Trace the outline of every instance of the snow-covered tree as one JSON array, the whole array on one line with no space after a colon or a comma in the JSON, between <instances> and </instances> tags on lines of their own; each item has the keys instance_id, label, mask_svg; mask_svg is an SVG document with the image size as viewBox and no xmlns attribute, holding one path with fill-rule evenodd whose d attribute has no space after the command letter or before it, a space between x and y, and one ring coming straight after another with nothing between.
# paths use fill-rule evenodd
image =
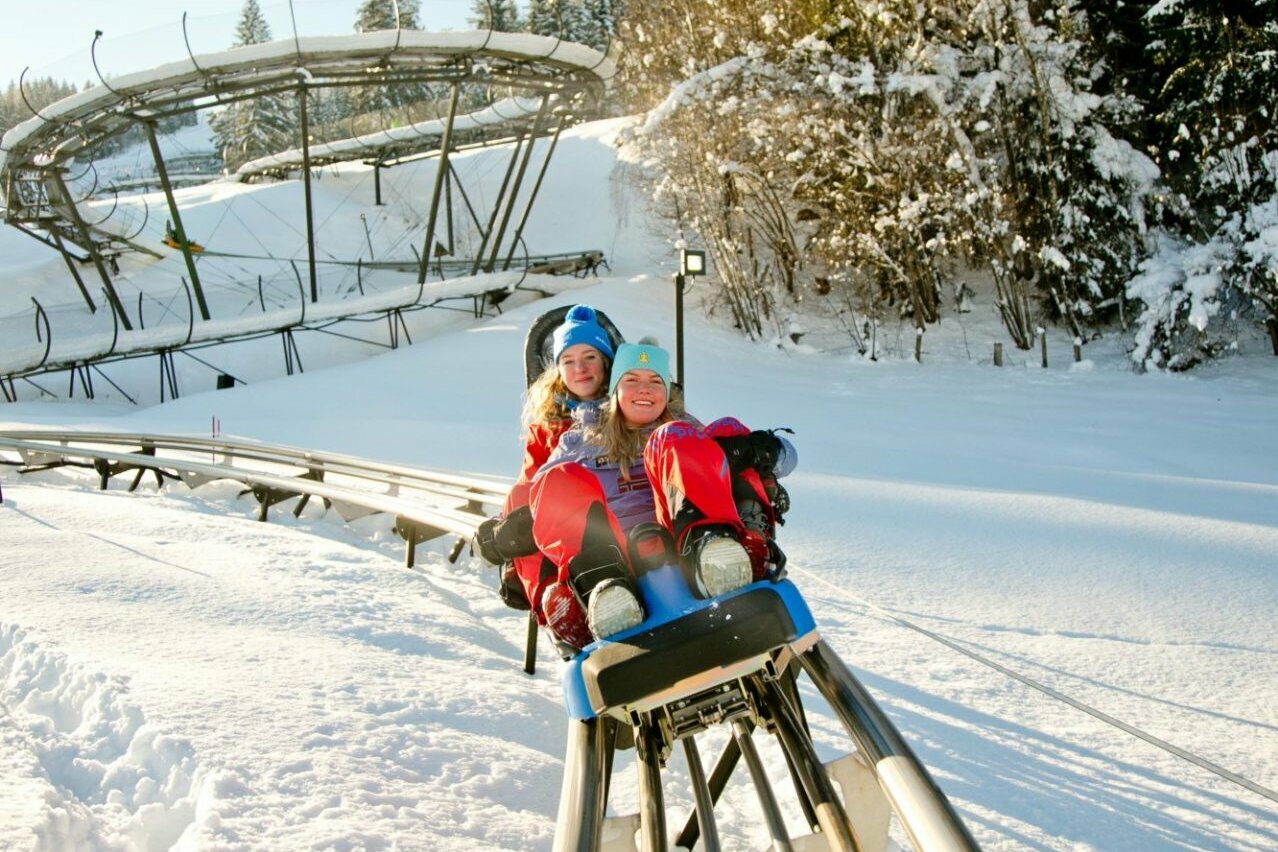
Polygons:
<instances>
[{"instance_id":1,"label":"snow-covered tree","mask_svg":"<svg viewBox=\"0 0 1278 852\"><path fill-rule=\"evenodd\" d=\"M553 7L555 0L530 0L527 6L524 22L524 26L529 33L540 35L552 35L558 30L558 24Z\"/></svg>"},{"instance_id":2,"label":"snow-covered tree","mask_svg":"<svg viewBox=\"0 0 1278 852\"><path fill-rule=\"evenodd\" d=\"M398 6L398 27L402 29L420 29L419 14L421 0L363 0L357 12L355 27L356 32L367 32L392 29L397 27L396 8Z\"/></svg>"},{"instance_id":3,"label":"snow-covered tree","mask_svg":"<svg viewBox=\"0 0 1278 852\"><path fill-rule=\"evenodd\" d=\"M21 91L16 81L10 81L0 97L0 134L34 116L32 108L38 110L77 92L75 85L50 78L34 78L29 76L24 79Z\"/></svg>"},{"instance_id":4,"label":"snow-covered tree","mask_svg":"<svg viewBox=\"0 0 1278 852\"><path fill-rule=\"evenodd\" d=\"M577 41L600 50L606 50L615 36L616 30L616 8L620 0L582 0L582 27Z\"/></svg>"},{"instance_id":5,"label":"snow-covered tree","mask_svg":"<svg viewBox=\"0 0 1278 852\"><path fill-rule=\"evenodd\" d=\"M1234 4L1209 0L1154 4L1142 18L1148 29L1144 54L1154 86L1146 100L1155 119L1148 144L1170 187L1163 219L1169 234L1160 242L1161 252L1132 284L1130 294L1144 304L1133 358L1139 363L1182 368L1226 349L1234 320L1267 325L1274 351L1278 355L1278 128L1274 113L1278 99L1278 5L1277 0L1243 0Z\"/></svg>"},{"instance_id":6,"label":"snow-covered tree","mask_svg":"<svg viewBox=\"0 0 1278 852\"><path fill-rule=\"evenodd\" d=\"M298 129L296 97L274 94L257 96L235 102L211 117L210 122L226 168L232 169L256 157L280 151L296 144ZM271 35L257 0L245 0L236 30L236 40L233 47L269 42Z\"/></svg>"},{"instance_id":7,"label":"snow-covered tree","mask_svg":"<svg viewBox=\"0 0 1278 852\"><path fill-rule=\"evenodd\" d=\"M1027 348L1042 315L1063 318L1075 333L1107 306L1120 304L1121 287L1143 255L1144 201L1158 170L1114 131L1134 109L1123 97L1091 90L1097 63L1082 14L1066 2L1041 11L1025 0L967 0L927 5L885 0L871 9L852 3L797 2L780 9L765 0L631 1L622 28L627 44L621 75L641 106L653 107L638 142L661 167L660 197L708 242L737 323L758 334L779 303L821 297L877 316L891 310L921 326L939 318L942 284L961 266L984 268L997 284L999 306L1014 341Z\"/></svg>"},{"instance_id":8,"label":"snow-covered tree","mask_svg":"<svg viewBox=\"0 0 1278 852\"><path fill-rule=\"evenodd\" d=\"M402 110L421 101L427 90L424 84L393 82L385 85L358 87L351 90L349 101L350 107L358 118L357 124L364 130L379 129L400 120L407 120L408 116L389 117L382 114L392 110ZM368 32L395 29L397 24L400 29L420 29L419 14L420 0L398 0L398 20L396 16L396 4L389 0L363 0L358 10L354 28L356 32Z\"/></svg>"},{"instance_id":9,"label":"snow-covered tree","mask_svg":"<svg viewBox=\"0 0 1278 852\"><path fill-rule=\"evenodd\" d=\"M522 30L522 23L517 6L513 0L474 0L472 7L472 14L471 21L478 29L490 29L495 31L516 32Z\"/></svg>"},{"instance_id":10,"label":"snow-covered tree","mask_svg":"<svg viewBox=\"0 0 1278 852\"><path fill-rule=\"evenodd\" d=\"M615 31L610 0L529 0L523 27L528 32L540 35L552 36L602 49L606 47Z\"/></svg>"},{"instance_id":11,"label":"snow-covered tree","mask_svg":"<svg viewBox=\"0 0 1278 852\"><path fill-rule=\"evenodd\" d=\"M265 20L257 0L245 0L241 13L241 17L237 25L234 46L239 46L269 42L271 39L269 27Z\"/></svg>"},{"instance_id":12,"label":"snow-covered tree","mask_svg":"<svg viewBox=\"0 0 1278 852\"><path fill-rule=\"evenodd\" d=\"M1120 307L1123 285L1145 253L1146 205L1159 174L1154 164L1128 141L1115 135L1139 113L1138 104L1116 92L1104 93L1095 86L1100 55L1091 37L1086 17L1073 5L1061 4L1036 17L1032 5L1021 0L989 0L975 4L972 19L979 21L979 48L972 54L982 71L963 83L967 126L983 123L988 129L971 135L974 153L984 172L961 191L968 193L982 185L997 189L998 208L980 207L972 224L996 281L1033 288L1047 317L1064 321L1072 336L1082 337L1097 311ZM1033 326L1018 315L1008 327L1019 345L1028 347ZM999 307L1015 305L1015 292L1009 294Z\"/></svg>"}]
</instances>

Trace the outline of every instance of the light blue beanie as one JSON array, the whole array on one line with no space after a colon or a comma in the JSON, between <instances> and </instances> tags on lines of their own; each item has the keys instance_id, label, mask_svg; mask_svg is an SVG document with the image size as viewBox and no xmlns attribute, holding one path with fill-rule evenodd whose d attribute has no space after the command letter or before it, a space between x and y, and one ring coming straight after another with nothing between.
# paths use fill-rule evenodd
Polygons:
<instances>
[{"instance_id":1,"label":"light blue beanie","mask_svg":"<svg viewBox=\"0 0 1278 852\"><path fill-rule=\"evenodd\" d=\"M598 350L607 358L612 359L614 354L611 342L607 332L598 323L595 309L588 305L574 305L567 313L562 324L555 329L552 339L553 343L552 354L553 363L557 364L562 353L571 346L578 344L587 344Z\"/></svg>"},{"instance_id":2,"label":"light blue beanie","mask_svg":"<svg viewBox=\"0 0 1278 852\"><path fill-rule=\"evenodd\" d=\"M645 338L636 344L624 343L619 346L612 367L609 389L610 394L614 392L621 378L626 372L637 369L647 369L656 372L666 386L668 392L671 378L669 353L649 338Z\"/></svg>"}]
</instances>

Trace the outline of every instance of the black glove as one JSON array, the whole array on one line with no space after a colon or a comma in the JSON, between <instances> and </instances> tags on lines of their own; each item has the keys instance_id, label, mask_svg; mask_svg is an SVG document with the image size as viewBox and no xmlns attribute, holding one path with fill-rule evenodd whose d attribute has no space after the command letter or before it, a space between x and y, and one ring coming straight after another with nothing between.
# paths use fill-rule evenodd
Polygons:
<instances>
[{"instance_id":1,"label":"black glove","mask_svg":"<svg viewBox=\"0 0 1278 852\"><path fill-rule=\"evenodd\" d=\"M769 476L774 469L782 449L781 441L771 431L757 430L745 435L713 438L723 450L732 472L737 473L752 468L761 476Z\"/></svg>"},{"instance_id":2,"label":"black glove","mask_svg":"<svg viewBox=\"0 0 1278 852\"><path fill-rule=\"evenodd\" d=\"M516 510L503 519L499 516L487 519L478 526L474 539L474 544L479 550L482 557L491 564L500 565L514 558L533 554L538 551L532 533L532 517L530 508L525 506Z\"/></svg>"},{"instance_id":3,"label":"black glove","mask_svg":"<svg viewBox=\"0 0 1278 852\"><path fill-rule=\"evenodd\" d=\"M523 584L513 566L507 566L502 573L499 589L499 595L504 603L510 608L527 612L531 607L524 589Z\"/></svg>"},{"instance_id":4,"label":"black glove","mask_svg":"<svg viewBox=\"0 0 1278 852\"><path fill-rule=\"evenodd\" d=\"M537 553L538 548L533 537L533 518L529 506L523 506L509 514L495 529L495 543L497 551L507 560Z\"/></svg>"},{"instance_id":5,"label":"black glove","mask_svg":"<svg viewBox=\"0 0 1278 852\"><path fill-rule=\"evenodd\" d=\"M491 565L501 565L507 560L498 552L495 541L495 533L497 526L504 520L499 516L494 516L483 521L478 527L472 541L472 554L477 550L483 559Z\"/></svg>"}]
</instances>

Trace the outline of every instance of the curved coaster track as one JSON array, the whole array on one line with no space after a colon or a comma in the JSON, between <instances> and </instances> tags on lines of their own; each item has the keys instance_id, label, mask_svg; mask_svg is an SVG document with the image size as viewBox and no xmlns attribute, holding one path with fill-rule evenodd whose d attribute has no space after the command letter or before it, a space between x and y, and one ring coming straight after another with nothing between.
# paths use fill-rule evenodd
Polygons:
<instances>
[{"instance_id":1,"label":"curved coaster track","mask_svg":"<svg viewBox=\"0 0 1278 852\"><path fill-rule=\"evenodd\" d=\"M337 36L299 36L202 55L189 54L188 58L143 71L121 74L42 109L4 135L0 143L0 179L5 222L60 252L90 312L100 307L76 266L91 260L109 308L124 331L134 331L134 319L115 285L121 252L131 251L162 258L166 245L181 252L198 321L209 322L213 312L194 256L208 253L188 236L157 135L163 122L205 109L265 98L296 98L299 147L254 160L237 173L240 179L299 174L303 185L308 297L318 302L317 252L311 174L320 164L357 159L372 165L377 205L381 204L381 171L414 159L436 158L432 188L422 203L424 228L413 265L419 287L447 255L471 274L511 269L542 179L563 129L594 115L616 65L599 50L552 37L489 31L435 33L396 29ZM138 227L117 220L118 203L97 219L83 205L97 189L96 170L92 188L82 194L72 173L86 159L91 171L95 154L107 141L140 127L148 141L167 208L165 240L144 238L149 212ZM330 89L372 87L424 93L418 106L431 117L406 126L313 145L307 106L312 94ZM505 177L489 211L475 210L448 158L459 150L500 143L512 149ZM455 259L453 193L465 202L470 221L458 226L473 234L471 258ZM539 167L531 162L536 140L547 139Z\"/></svg>"}]
</instances>

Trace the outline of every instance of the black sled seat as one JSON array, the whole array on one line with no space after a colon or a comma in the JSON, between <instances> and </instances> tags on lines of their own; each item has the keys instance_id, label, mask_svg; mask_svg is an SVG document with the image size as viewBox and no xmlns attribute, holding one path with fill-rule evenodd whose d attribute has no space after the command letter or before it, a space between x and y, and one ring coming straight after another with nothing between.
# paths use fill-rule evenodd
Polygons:
<instances>
[{"instance_id":1,"label":"black sled seat","mask_svg":"<svg viewBox=\"0 0 1278 852\"><path fill-rule=\"evenodd\" d=\"M570 717L582 719L600 715L611 709L663 703L677 697L677 687L687 684L687 691L695 691L740 675L734 671L745 663L757 664L760 659L814 631L816 626L804 601L790 581L759 582L713 600L694 599L679 576L676 583L683 588L682 600L671 600L671 578L652 577L663 572L678 573L667 567L650 573L639 580L650 615L640 626L591 645L571 661L563 683ZM652 595L650 577L663 584L662 594Z\"/></svg>"}]
</instances>

